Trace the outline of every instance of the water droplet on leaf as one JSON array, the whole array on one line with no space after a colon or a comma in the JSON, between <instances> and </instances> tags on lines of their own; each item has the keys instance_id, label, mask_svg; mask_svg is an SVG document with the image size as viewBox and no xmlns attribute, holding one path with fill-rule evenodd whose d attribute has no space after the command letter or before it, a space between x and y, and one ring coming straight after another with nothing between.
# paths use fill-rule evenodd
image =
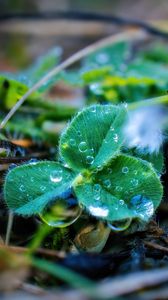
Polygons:
<instances>
[{"instance_id":1,"label":"water droplet on leaf","mask_svg":"<svg viewBox=\"0 0 168 300\"><path fill-rule=\"evenodd\" d=\"M111 183L110 179L106 179L106 181L105 179L103 183L105 187L110 188L111 184Z\"/></svg>"},{"instance_id":2,"label":"water droplet on leaf","mask_svg":"<svg viewBox=\"0 0 168 300\"><path fill-rule=\"evenodd\" d=\"M86 142L82 141L81 143L80 141L79 147L79 151L82 152L86 152L87 150L87 146Z\"/></svg>"},{"instance_id":3,"label":"water droplet on leaf","mask_svg":"<svg viewBox=\"0 0 168 300\"><path fill-rule=\"evenodd\" d=\"M52 182L57 183L61 181L62 179L62 170L60 169L61 170L56 170L52 171L51 175L50 173L50 178Z\"/></svg>"},{"instance_id":4,"label":"water droplet on leaf","mask_svg":"<svg viewBox=\"0 0 168 300\"><path fill-rule=\"evenodd\" d=\"M139 183L138 179L135 179L135 178L131 180L131 184L134 186L137 186Z\"/></svg>"},{"instance_id":5,"label":"water droplet on leaf","mask_svg":"<svg viewBox=\"0 0 168 300\"><path fill-rule=\"evenodd\" d=\"M24 185L20 185L19 189L21 192L25 192L26 190L25 186Z\"/></svg>"},{"instance_id":6,"label":"water droplet on leaf","mask_svg":"<svg viewBox=\"0 0 168 300\"><path fill-rule=\"evenodd\" d=\"M129 172L129 168L127 167L123 167L122 169L122 173L126 174L127 173Z\"/></svg>"},{"instance_id":7,"label":"water droplet on leaf","mask_svg":"<svg viewBox=\"0 0 168 300\"><path fill-rule=\"evenodd\" d=\"M113 222L108 222L108 226L112 229L112 231L118 232L126 230L130 225L132 221L131 217L130 219L128 219L124 221L120 222L120 221L115 222L111 223Z\"/></svg>"},{"instance_id":8,"label":"water droplet on leaf","mask_svg":"<svg viewBox=\"0 0 168 300\"><path fill-rule=\"evenodd\" d=\"M53 204L44 210L42 214L39 215L42 221L50 226L54 227L58 227L58 228L70 226L72 224L78 219L82 211L82 209L79 205L76 199L72 198L67 199L61 198L56 200Z\"/></svg>"},{"instance_id":9,"label":"water droplet on leaf","mask_svg":"<svg viewBox=\"0 0 168 300\"><path fill-rule=\"evenodd\" d=\"M75 146L76 144L76 143L75 139L71 139L70 138L69 143L71 146Z\"/></svg>"},{"instance_id":10,"label":"water droplet on leaf","mask_svg":"<svg viewBox=\"0 0 168 300\"><path fill-rule=\"evenodd\" d=\"M146 221L153 215L154 211L154 206L152 201L148 198L144 196L140 195L137 195L133 197L130 202L130 208L135 211L135 214L143 220Z\"/></svg>"},{"instance_id":11,"label":"water droplet on leaf","mask_svg":"<svg viewBox=\"0 0 168 300\"><path fill-rule=\"evenodd\" d=\"M109 211L107 207L100 206L102 207L98 206L89 206L88 208L91 215L95 216L96 217L102 217L100 218L107 217L109 213Z\"/></svg>"},{"instance_id":12,"label":"water droplet on leaf","mask_svg":"<svg viewBox=\"0 0 168 300\"><path fill-rule=\"evenodd\" d=\"M94 161L94 157L92 156L87 156L86 159L86 163L91 165L91 163L92 165Z\"/></svg>"},{"instance_id":13,"label":"water droplet on leaf","mask_svg":"<svg viewBox=\"0 0 168 300\"><path fill-rule=\"evenodd\" d=\"M114 134L113 138L114 142L116 142L117 144L118 140L118 134Z\"/></svg>"}]
</instances>

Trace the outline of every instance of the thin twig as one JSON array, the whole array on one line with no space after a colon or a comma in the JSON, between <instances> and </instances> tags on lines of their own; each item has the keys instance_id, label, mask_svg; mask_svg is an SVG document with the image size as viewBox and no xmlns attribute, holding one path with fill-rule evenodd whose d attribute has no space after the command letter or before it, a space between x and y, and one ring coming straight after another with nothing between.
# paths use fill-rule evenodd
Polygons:
<instances>
[{"instance_id":1,"label":"thin twig","mask_svg":"<svg viewBox=\"0 0 168 300\"><path fill-rule=\"evenodd\" d=\"M63 62L59 65L54 68L47 74L38 81L32 88L28 90L9 112L6 116L2 121L0 125L0 129L4 128L4 127L9 120L15 113L29 96L39 88L47 81L51 78L59 73L63 70L84 57L92 53L101 48L114 43L125 40L140 39L145 38L146 36L145 32L140 30L129 30L124 32L113 35L100 40L99 41L88 46L77 52Z\"/></svg>"},{"instance_id":2,"label":"thin twig","mask_svg":"<svg viewBox=\"0 0 168 300\"><path fill-rule=\"evenodd\" d=\"M58 251L60 252L54 250L42 248L37 248L39 249L36 249L35 253L40 255L44 255L44 256L56 259L63 259L65 257L65 253L61 251ZM23 247L14 246L10 246L2 245L0 243L0 249L5 249L9 251L11 251L16 254L25 254L29 252L29 248Z\"/></svg>"},{"instance_id":3,"label":"thin twig","mask_svg":"<svg viewBox=\"0 0 168 300\"><path fill-rule=\"evenodd\" d=\"M122 276L118 276L118 278L112 279L111 279L101 284L100 281L98 287L97 285L96 293L99 297L103 297L103 299L108 299L114 297L125 295L139 290L143 288L146 288L158 285L162 283L168 282L168 268L165 268L161 269L156 269L154 270L137 272L135 273Z\"/></svg>"},{"instance_id":4,"label":"thin twig","mask_svg":"<svg viewBox=\"0 0 168 300\"><path fill-rule=\"evenodd\" d=\"M168 248L160 245L156 243L147 241L144 241L145 246L147 246L147 247L155 249L161 251L168 253Z\"/></svg>"},{"instance_id":5,"label":"thin twig","mask_svg":"<svg viewBox=\"0 0 168 300\"><path fill-rule=\"evenodd\" d=\"M9 245L11 235L11 231L12 229L14 216L13 212L10 211L8 217L8 221L6 234L5 241L5 245Z\"/></svg>"}]
</instances>

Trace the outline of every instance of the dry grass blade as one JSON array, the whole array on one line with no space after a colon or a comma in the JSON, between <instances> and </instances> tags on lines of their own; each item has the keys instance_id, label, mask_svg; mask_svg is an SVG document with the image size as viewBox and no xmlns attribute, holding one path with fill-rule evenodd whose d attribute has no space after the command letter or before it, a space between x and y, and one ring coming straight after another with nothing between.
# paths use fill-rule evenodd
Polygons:
<instances>
[{"instance_id":1,"label":"dry grass blade","mask_svg":"<svg viewBox=\"0 0 168 300\"><path fill-rule=\"evenodd\" d=\"M96 295L105 299L108 299L114 297L125 295L139 290L143 288L146 288L158 285L162 283L168 282L168 268L165 268L161 269L157 269L148 271L144 271L126 275L124 276L119 276L118 278L112 279L109 280L101 284L99 282L99 285L96 290Z\"/></svg>"}]
</instances>

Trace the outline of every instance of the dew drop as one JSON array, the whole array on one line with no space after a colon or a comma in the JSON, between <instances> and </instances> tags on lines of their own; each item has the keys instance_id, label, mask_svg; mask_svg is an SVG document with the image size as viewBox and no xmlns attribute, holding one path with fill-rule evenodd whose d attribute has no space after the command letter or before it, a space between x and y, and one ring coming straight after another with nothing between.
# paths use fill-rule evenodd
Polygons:
<instances>
[{"instance_id":1,"label":"dew drop","mask_svg":"<svg viewBox=\"0 0 168 300\"><path fill-rule=\"evenodd\" d=\"M87 146L86 142L82 141L81 143L80 141L79 147L79 151L82 152L86 152L87 150Z\"/></svg>"},{"instance_id":2,"label":"dew drop","mask_svg":"<svg viewBox=\"0 0 168 300\"><path fill-rule=\"evenodd\" d=\"M98 206L89 206L88 209L91 215L95 216L96 217L101 217L99 218L107 217L109 213L109 211L107 207L103 207L102 205L102 207Z\"/></svg>"},{"instance_id":3,"label":"dew drop","mask_svg":"<svg viewBox=\"0 0 168 300\"><path fill-rule=\"evenodd\" d=\"M62 179L62 170L60 169L61 170L56 170L52 171L51 175L50 173L50 178L52 182L57 183L61 181Z\"/></svg>"},{"instance_id":4,"label":"dew drop","mask_svg":"<svg viewBox=\"0 0 168 300\"><path fill-rule=\"evenodd\" d=\"M71 139L70 138L69 143L71 146L75 146L76 144L76 143L75 139Z\"/></svg>"},{"instance_id":5,"label":"dew drop","mask_svg":"<svg viewBox=\"0 0 168 300\"><path fill-rule=\"evenodd\" d=\"M21 192L25 192L26 190L25 186L24 185L20 185L19 189Z\"/></svg>"},{"instance_id":6,"label":"dew drop","mask_svg":"<svg viewBox=\"0 0 168 300\"><path fill-rule=\"evenodd\" d=\"M119 203L120 205L124 205L125 203L125 201L121 199L120 198Z\"/></svg>"},{"instance_id":7,"label":"dew drop","mask_svg":"<svg viewBox=\"0 0 168 300\"><path fill-rule=\"evenodd\" d=\"M130 219L128 219L124 221L120 222L120 221L115 222L111 223L113 222L108 222L108 226L112 229L112 231L118 232L126 230L130 225L132 221L131 217Z\"/></svg>"},{"instance_id":8,"label":"dew drop","mask_svg":"<svg viewBox=\"0 0 168 300\"><path fill-rule=\"evenodd\" d=\"M107 169L107 170L110 175L112 173L112 169L110 168Z\"/></svg>"},{"instance_id":9,"label":"dew drop","mask_svg":"<svg viewBox=\"0 0 168 300\"><path fill-rule=\"evenodd\" d=\"M94 197L95 200L100 200L100 192L95 192Z\"/></svg>"},{"instance_id":10,"label":"dew drop","mask_svg":"<svg viewBox=\"0 0 168 300\"><path fill-rule=\"evenodd\" d=\"M28 162L28 164L35 165L37 164L38 160L39 159L33 158L31 158Z\"/></svg>"},{"instance_id":11,"label":"dew drop","mask_svg":"<svg viewBox=\"0 0 168 300\"><path fill-rule=\"evenodd\" d=\"M122 173L126 174L127 173L129 172L129 168L127 167L123 167L122 169Z\"/></svg>"},{"instance_id":12,"label":"dew drop","mask_svg":"<svg viewBox=\"0 0 168 300\"><path fill-rule=\"evenodd\" d=\"M80 131L78 129L77 134L79 136L81 136L82 135Z\"/></svg>"},{"instance_id":13,"label":"dew drop","mask_svg":"<svg viewBox=\"0 0 168 300\"><path fill-rule=\"evenodd\" d=\"M96 56L96 61L100 64L104 64L108 62L109 60L109 56L105 53L101 52L103 53L98 53Z\"/></svg>"},{"instance_id":14,"label":"dew drop","mask_svg":"<svg viewBox=\"0 0 168 300\"><path fill-rule=\"evenodd\" d=\"M111 111L111 109L108 104L107 106L106 104L105 109L105 114L109 114Z\"/></svg>"},{"instance_id":15,"label":"dew drop","mask_svg":"<svg viewBox=\"0 0 168 300\"><path fill-rule=\"evenodd\" d=\"M110 188L111 184L111 183L110 179L106 179L106 181L105 179L103 183L105 187Z\"/></svg>"},{"instance_id":16,"label":"dew drop","mask_svg":"<svg viewBox=\"0 0 168 300\"><path fill-rule=\"evenodd\" d=\"M33 184L34 180L34 177L30 177L30 180Z\"/></svg>"},{"instance_id":17,"label":"dew drop","mask_svg":"<svg viewBox=\"0 0 168 300\"><path fill-rule=\"evenodd\" d=\"M46 189L46 187L44 186L40 186L40 190L43 191L47 190Z\"/></svg>"},{"instance_id":18,"label":"dew drop","mask_svg":"<svg viewBox=\"0 0 168 300\"><path fill-rule=\"evenodd\" d=\"M86 159L86 163L91 165L91 163L92 165L94 161L94 157L92 156L87 156Z\"/></svg>"},{"instance_id":19,"label":"dew drop","mask_svg":"<svg viewBox=\"0 0 168 300\"><path fill-rule=\"evenodd\" d=\"M135 179L135 178L131 180L131 183L135 188L139 183L138 179Z\"/></svg>"},{"instance_id":20,"label":"dew drop","mask_svg":"<svg viewBox=\"0 0 168 300\"><path fill-rule=\"evenodd\" d=\"M100 184L94 184L93 189L94 191L99 192L101 191L101 187Z\"/></svg>"},{"instance_id":21,"label":"dew drop","mask_svg":"<svg viewBox=\"0 0 168 300\"><path fill-rule=\"evenodd\" d=\"M96 106L91 106L90 109L91 112L95 113L96 111Z\"/></svg>"},{"instance_id":22,"label":"dew drop","mask_svg":"<svg viewBox=\"0 0 168 300\"><path fill-rule=\"evenodd\" d=\"M147 220L153 215L154 211L154 206L152 201L148 198L144 196L140 195L137 195L133 197L130 202L130 208L135 211L135 215L140 216L138 217L145 221L149 221Z\"/></svg>"},{"instance_id":23,"label":"dew drop","mask_svg":"<svg viewBox=\"0 0 168 300\"><path fill-rule=\"evenodd\" d=\"M116 186L115 190L119 192L122 191L123 188L120 186Z\"/></svg>"},{"instance_id":24,"label":"dew drop","mask_svg":"<svg viewBox=\"0 0 168 300\"><path fill-rule=\"evenodd\" d=\"M118 143L118 134L114 134L113 138L114 142Z\"/></svg>"},{"instance_id":25,"label":"dew drop","mask_svg":"<svg viewBox=\"0 0 168 300\"><path fill-rule=\"evenodd\" d=\"M97 167L97 172L102 170L104 168L100 165L98 166Z\"/></svg>"},{"instance_id":26,"label":"dew drop","mask_svg":"<svg viewBox=\"0 0 168 300\"><path fill-rule=\"evenodd\" d=\"M42 214L39 215L42 221L48 225L54 227L61 228L69 226L75 222L79 217L82 211L82 209L79 205L76 199L72 198L64 199L66 198L60 198L55 201L55 203L54 203L44 210Z\"/></svg>"},{"instance_id":27,"label":"dew drop","mask_svg":"<svg viewBox=\"0 0 168 300\"><path fill-rule=\"evenodd\" d=\"M8 169L9 170L11 170L15 168L16 166L17 168L17 165L13 163L11 164L10 165Z\"/></svg>"}]
</instances>

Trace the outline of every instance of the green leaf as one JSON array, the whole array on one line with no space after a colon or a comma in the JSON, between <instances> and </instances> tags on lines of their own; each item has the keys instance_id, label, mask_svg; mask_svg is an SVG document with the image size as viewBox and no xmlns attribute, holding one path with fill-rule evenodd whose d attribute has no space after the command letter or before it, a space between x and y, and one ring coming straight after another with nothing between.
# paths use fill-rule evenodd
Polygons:
<instances>
[{"instance_id":1,"label":"green leaf","mask_svg":"<svg viewBox=\"0 0 168 300\"><path fill-rule=\"evenodd\" d=\"M37 214L41 212L49 202L53 200L58 196L64 192L70 187L75 176L73 172L58 163L49 161L42 161L44 162L39 162L27 164L17 167L11 170L7 175L4 187L4 194L6 202L9 208L18 214L24 215L28 215Z\"/></svg>"},{"instance_id":2,"label":"green leaf","mask_svg":"<svg viewBox=\"0 0 168 300\"><path fill-rule=\"evenodd\" d=\"M85 59L84 64L86 66L92 67L93 68L101 66L107 66L111 65L115 68L118 69L120 66L127 58L129 48L129 44L126 42L125 42L121 41L123 42L118 42L115 44L102 48L101 49L96 51L92 54L91 54Z\"/></svg>"},{"instance_id":3,"label":"green leaf","mask_svg":"<svg viewBox=\"0 0 168 300\"><path fill-rule=\"evenodd\" d=\"M130 218L137 218L146 221L153 215L154 211L158 206L162 197L162 186L157 175L152 167L150 163L134 157L123 155L119 155L113 160L108 167L106 167L101 171L95 174L94 178L87 180L84 178L77 182L74 189L80 203L93 215L104 220L111 221L121 221Z\"/></svg>"},{"instance_id":4,"label":"green leaf","mask_svg":"<svg viewBox=\"0 0 168 300\"><path fill-rule=\"evenodd\" d=\"M59 63L61 56L62 52L60 47L55 47L47 52L45 55L43 55L36 60L28 69L23 71L23 75L22 72L19 77L22 78L22 77L25 78L29 79L29 86L31 86L34 84L50 71L53 68ZM51 87L50 86L54 84L54 82L61 76L54 76L54 77L48 80L39 90L42 92L43 92Z\"/></svg>"},{"instance_id":5,"label":"green leaf","mask_svg":"<svg viewBox=\"0 0 168 300\"><path fill-rule=\"evenodd\" d=\"M139 153L141 152L137 150L136 152L136 156L140 157L142 159L152 163L153 166L157 172L161 173L163 169L164 165L164 160L163 151L162 153L161 149L159 153Z\"/></svg>"},{"instance_id":6,"label":"green leaf","mask_svg":"<svg viewBox=\"0 0 168 300\"><path fill-rule=\"evenodd\" d=\"M6 109L11 109L16 103L28 90L28 86L25 84L14 79L13 78L15 77L9 74L7 75L0 75L0 104L1 108ZM35 92L28 98L33 100L37 98L35 97L39 97L39 96L38 92Z\"/></svg>"},{"instance_id":7,"label":"green leaf","mask_svg":"<svg viewBox=\"0 0 168 300\"><path fill-rule=\"evenodd\" d=\"M127 115L126 109L124 106L102 105L94 105L96 106L91 106L78 113L61 137L60 144L60 152L63 158L70 167L74 170L79 171L85 169L95 169L101 166L106 164L118 153L121 146L123 142L123 138L122 129L124 123Z\"/></svg>"}]
</instances>

